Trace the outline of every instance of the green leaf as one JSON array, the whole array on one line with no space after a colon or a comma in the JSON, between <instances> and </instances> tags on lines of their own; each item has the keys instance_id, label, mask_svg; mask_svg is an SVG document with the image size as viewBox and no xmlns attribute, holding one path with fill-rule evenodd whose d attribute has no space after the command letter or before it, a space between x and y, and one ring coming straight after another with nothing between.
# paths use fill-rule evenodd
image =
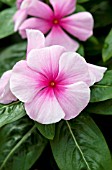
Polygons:
<instances>
[{"instance_id":1,"label":"green leaf","mask_svg":"<svg viewBox=\"0 0 112 170\"><path fill-rule=\"evenodd\" d=\"M82 56L84 57L84 49L83 45L80 44L80 46L77 51L77 53L78 53Z\"/></svg>"},{"instance_id":2,"label":"green leaf","mask_svg":"<svg viewBox=\"0 0 112 170\"><path fill-rule=\"evenodd\" d=\"M44 125L39 123L36 123L36 125L38 129L43 136L48 139L53 140L53 139L55 135L55 124Z\"/></svg>"},{"instance_id":3,"label":"green leaf","mask_svg":"<svg viewBox=\"0 0 112 170\"><path fill-rule=\"evenodd\" d=\"M20 120L7 125L0 129L0 170L23 170L29 170L41 154L47 143L47 140L37 133L36 127L30 119L26 118L22 119L20 119Z\"/></svg>"},{"instance_id":4,"label":"green leaf","mask_svg":"<svg viewBox=\"0 0 112 170\"><path fill-rule=\"evenodd\" d=\"M1 2L2 2L10 6L11 6L15 5L16 1L17 0L1 0Z\"/></svg>"},{"instance_id":5,"label":"green leaf","mask_svg":"<svg viewBox=\"0 0 112 170\"><path fill-rule=\"evenodd\" d=\"M111 1L104 0L99 3L99 2L93 0L92 3L93 1L93 5L90 1L90 5L88 5L88 8L89 10L93 15L95 22L94 21L95 25L95 28L99 27L103 27L112 23L112 8Z\"/></svg>"},{"instance_id":6,"label":"green leaf","mask_svg":"<svg viewBox=\"0 0 112 170\"><path fill-rule=\"evenodd\" d=\"M91 0L77 0L78 3L84 3L89 1Z\"/></svg>"},{"instance_id":7,"label":"green leaf","mask_svg":"<svg viewBox=\"0 0 112 170\"><path fill-rule=\"evenodd\" d=\"M21 118L26 115L26 114L23 104L20 102L19 101L9 104L6 105L0 104L0 127L4 126L4 125L15 121Z\"/></svg>"},{"instance_id":8,"label":"green leaf","mask_svg":"<svg viewBox=\"0 0 112 170\"><path fill-rule=\"evenodd\" d=\"M80 5L77 4L76 7L75 13L82 12L86 11L84 7Z\"/></svg>"},{"instance_id":9,"label":"green leaf","mask_svg":"<svg viewBox=\"0 0 112 170\"><path fill-rule=\"evenodd\" d=\"M91 98L90 102L97 102L106 100L111 99L112 99L112 70L108 71L107 71L104 76L102 80L98 83L91 87Z\"/></svg>"},{"instance_id":10,"label":"green leaf","mask_svg":"<svg viewBox=\"0 0 112 170\"><path fill-rule=\"evenodd\" d=\"M97 114L106 115L112 115L112 100L108 100L104 101L96 103L90 103L86 109L88 112Z\"/></svg>"},{"instance_id":11,"label":"green leaf","mask_svg":"<svg viewBox=\"0 0 112 170\"><path fill-rule=\"evenodd\" d=\"M92 56L93 56L97 55L101 53L102 47L98 40L95 36L90 37L85 43L84 46L85 52L86 50L87 55Z\"/></svg>"},{"instance_id":12,"label":"green leaf","mask_svg":"<svg viewBox=\"0 0 112 170\"><path fill-rule=\"evenodd\" d=\"M105 62L112 58L112 28L105 40L103 50L102 48L102 53L103 61Z\"/></svg>"},{"instance_id":13,"label":"green leaf","mask_svg":"<svg viewBox=\"0 0 112 170\"><path fill-rule=\"evenodd\" d=\"M18 61L22 59L23 59L23 56L25 59L26 48L26 44L27 43L23 42L21 43L20 43L10 46L2 51L0 54L0 75L2 75L4 71L11 69L12 69L13 65Z\"/></svg>"},{"instance_id":14,"label":"green leaf","mask_svg":"<svg viewBox=\"0 0 112 170\"><path fill-rule=\"evenodd\" d=\"M70 122L66 121L67 122L61 122L57 125L55 138L54 139L51 143L52 151L55 159L58 165L61 170L111 170L112 168L112 163L110 154L106 143L104 138L102 134L96 125L90 117L86 114L85 115L81 115L74 120Z\"/></svg>"},{"instance_id":15,"label":"green leaf","mask_svg":"<svg viewBox=\"0 0 112 170\"><path fill-rule=\"evenodd\" d=\"M14 33L14 28L13 15L14 15L16 10L14 9L16 8L8 8L10 9L6 9L1 12L0 13L0 39L8 36Z\"/></svg>"}]
</instances>

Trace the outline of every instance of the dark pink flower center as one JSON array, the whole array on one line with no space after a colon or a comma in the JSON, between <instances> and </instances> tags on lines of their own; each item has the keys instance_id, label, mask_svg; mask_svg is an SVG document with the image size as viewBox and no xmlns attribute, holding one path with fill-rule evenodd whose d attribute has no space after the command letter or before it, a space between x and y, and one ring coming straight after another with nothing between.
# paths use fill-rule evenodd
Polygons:
<instances>
[{"instance_id":1,"label":"dark pink flower center","mask_svg":"<svg viewBox=\"0 0 112 170\"><path fill-rule=\"evenodd\" d=\"M50 81L49 84L50 87L54 88L56 86L56 82L52 81Z\"/></svg>"},{"instance_id":2,"label":"dark pink flower center","mask_svg":"<svg viewBox=\"0 0 112 170\"><path fill-rule=\"evenodd\" d=\"M53 24L55 25L59 25L59 19L53 19Z\"/></svg>"}]
</instances>

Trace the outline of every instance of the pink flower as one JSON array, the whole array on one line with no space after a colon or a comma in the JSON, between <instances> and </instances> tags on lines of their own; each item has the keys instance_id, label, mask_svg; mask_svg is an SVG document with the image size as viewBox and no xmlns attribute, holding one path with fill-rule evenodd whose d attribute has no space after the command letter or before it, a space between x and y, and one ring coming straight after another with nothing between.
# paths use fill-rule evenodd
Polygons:
<instances>
[{"instance_id":1,"label":"pink flower","mask_svg":"<svg viewBox=\"0 0 112 170\"><path fill-rule=\"evenodd\" d=\"M28 10L30 6L30 4L32 0L17 0L16 5L18 9L18 10L15 14L13 18L15 24L14 29L14 31L17 31L20 26L23 22L28 16ZM39 0L41 1L43 0Z\"/></svg>"},{"instance_id":2,"label":"pink flower","mask_svg":"<svg viewBox=\"0 0 112 170\"><path fill-rule=\"evenodd\" d=\"M78 54L74 52L66 52L65 48L61 46L56 45L48 47L44 47L45 41L43 35L39 31L27 30L28 42L28 51L29 51L26 62L23 60L19 62L14 66L12 74L10 81L10 87L13 94L21 101L25 103L25 109L30 118L36 121L44 124L48 124L57 122L63 119L68 120L76 117L87 105L90 99L90 91L89 87L95 82L101 80L103 74L106 70L106 68L90 65L85 61L85 59ZM37 38L41 42L40 47L42 48L38 49L37 43Z\"/></svg>"},{"instance_id":3,"label":"pink flower","mask_svg":"<svg viewBox=\"0 0 112 170\"><path fill-rule=\"evenodd\" d=\"M10 70L8 71L6 71L2 76L0 80L0 103L7 104L13 102L11 101L15 101L18 99L11 93L10 89L10 87L9 83L10 85L9 81L11 74L12 71Z\"/></svg>"},{"instance_id":4,"label":"pink flower","mask_svg":"<svg viewBox=\"0 0 112 170\"><path fill-rule=\"evenodd\" d=\"M16 5L18 9L19 9L23 0L17 0Z\"/></svg>"},{"instance_id":5,"label":"pink flower","mask_svg":"<svg viewBox=\"0 0 112 170\"><path fill-rule=\"evenodd\" d=\"M19 27L22 23L27 17L28 15L27 11L30 4L31 0L18 0L17 3L18 10L14 16L14 18L13 18L15 23L14 30L17 31Z\"/></svg>"},{"instance_id":6,"label":"pink flower","mask_svg":"<svg viewBox=\"0 0 112 170\"><path fill-rule=\"evenodd\" d=\"M76 14L72 14L75 11L76 4L76 0L61 0L59 3L59 0L50 0L50 2L53 8L53 10L46 4L37 0L32 0L29 5L27 12L28 15L33 17L26 19L22 20L21 25L20 23L18 27L14 26L18 29L19 27L19 31L22 37L25 38L26 36L26 29L30 28L31 29L37 29L41 31L45 34L48 33L47 37L46 38L46 46L55 45L61 45L65 47L68 51L75 51L78 49L79 45L76 41L70 38L65 32L66 31L70 34L79 39L80 40L84 41L88 39L93 33L93 19L92 15L88 12L80 12ZM17 24L18 20L16 17L16 22Z\"/></svg>"}]
</instances>

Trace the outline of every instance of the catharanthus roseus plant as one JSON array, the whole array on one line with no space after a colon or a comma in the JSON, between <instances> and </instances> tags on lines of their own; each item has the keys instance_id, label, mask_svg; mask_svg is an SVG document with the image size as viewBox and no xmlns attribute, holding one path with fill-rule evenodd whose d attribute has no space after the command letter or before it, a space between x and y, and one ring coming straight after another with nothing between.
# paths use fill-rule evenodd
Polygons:
<instances>
[{"instance_id":1,"label":"catharanthus roseus plant","mask_svg":"<svg viewBox=\"0 0 112 170\"><path fill-rule=\"evenodd\" d=\"M51 7L44 3L38 0L34 0L30 1L27 0L22 3L26 4L24 3L27 1L27 9L24 7L25 5L20 5L23 6L19 11L18 10L14 18L15 24L15 30L19 30L20 33L23 38L27 37L26 36L26 29L30 28L31 29L37 29L41 31L45 34L48 33L47 37L46 38L46 46L55 45L61 45L65 47L67 49L71 51L75 51L78 49L79 45L76 41L71 39L67 34L65 31L72 35L80 40L84 41L88 39L93 33L93 19L92 15L88 12L80 12L76 14L73 14L76 8L76 0L61 0L60 2L57 0L50 0L51 6L52 4L53 10ZM25 15L22 14L24 13L32 17L26 19Z\"/></svg>"},{"instance_id":2,"label":"catharanthus roseus plant","mask_svg":"<svg viewBox=\"0 0 112 170\"><path fill-rule=\"evenodd\" d=\"M62 119L69 120L75 117L86 107L89 102L90 98L90 91L89 86L98 81L102 79L103 74L106 70L106 68L96 66L92 65L86 63L85 59L78 54L74 52L66 52L65 48L61 46L56 46L44 47L40 49L35 49L37 43L37 39L40 39L41 44L45 45L45 40L42 35L39 31L27 30L28 38L28 52L30 48L30 51L27 57L27 61L21 61L16 64L13 69L10 84L11 90L14 95L21 101L25 103L25 109L27 113L32 119L44 124L48 124L57 122Z\"/></svg>"},{"instance_id":3,"label":"catharanthus roseus plant","mask_svg":"<svg viewBox=\"0 0 112 170\"><path fill-rule=\"evenodd\" d=\"M75 0L17 0L15 4L15 0L1 0L0 3L0 81L0 170L32 170L36 169L61 170L112 170L112 160L111 156L112 148L111 135L112 123L112 72L111 68L112 50L112 32L111 27L112 23L111 0L77 0L77 5ZM93 29L93 16L94 18L94 32ZM17 35L19 31L21 36Z\"/></svg>"}]
</instances>

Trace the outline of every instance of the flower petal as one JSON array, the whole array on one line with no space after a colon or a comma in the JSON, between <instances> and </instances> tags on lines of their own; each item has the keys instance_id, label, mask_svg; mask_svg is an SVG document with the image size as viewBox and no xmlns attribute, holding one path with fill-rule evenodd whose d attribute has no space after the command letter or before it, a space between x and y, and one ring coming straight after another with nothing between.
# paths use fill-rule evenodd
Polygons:
<instances>
[{"instance_id":1,"label":"flower petal","mask_svg":"<svg viewBox=\"0 0 112 170\"><path fill-rule=\"evenodd\" d=\"M31 69L35 70L40 73L42 74L49 79L55 78L57 76L58 72L59 61L60 57L65 51L64 47L58 46L50 46L52 47L47 47L40 49L36 49L32 50L28 53L27 60L28 65Z\"/></svg>"},{"instance_id":2,"label":"flower petal","mask_svg":"<svg viewBox=\"0 0 112 170\"><path fill-rule=\"evenodd\" d=\"M0 103L7 104L13 102L11 101L16 101L17 99L11 92L10 87L10 83L9 82L12 72L12 70L8 70L10 71L6 71L2 76L0 80Z\"/></svg>"},{"instance_id":3,"label":"flower petal","mask_svg":"<svg viewBox=\"0 0 112 170\"><path fill-rule=\"evenodd\" d=\"M63 119L68 120L69 120L76 117L87 105L89 103L90 97L90 90L87 84L83 82L79 82L71 85L66 86L66 89L63 91L59 93L57 90L57 92L55 91L56 96L58 100L58 101L65 113L65 118Z\"/></svg>"},{"instance_id":4,"label":"flower petal","mask_svg":"<svg viewBox=\"0 0 112 170\"><path fill-rule=\"evenodd\" d=\"M46 33L50 30L51 26L52 25L48 24L50 23L45 20L37 18L28 18L30 19L26 19L22 24L19 29L19 33L21 34L22 38L26 38L26 29L34 29L39 30L43 33L45 34Z\"/></svg>"},{"instance_id":5,"label":"flower petal","mask_svg":"<svg viewBox=\"0 0 112 170\"><path fill-rule=\"evenodd\" d=\"M20 26L25 19L27 18L27 14L26 9L22 9L24 10L19 10L15 13L14 18L13 18L15 23L14 27L14 31L17 31Z\"/></svg>"},{"instance_id":6,"label":"flower petal","mask_svg":"<svg viewBox=\"0 0 112 170\"><path fill-rule=\"evenodd\" d=\"M90 86L94 84L95 82L99 82L103 77L104 74L107 69L108 68L97 66L92 64L88 64L88 68L91 80L90 85Z\"/></svg>"},{"instance_id":7,"label":"flower petal","mask_svg":"<svg viewBox=\"0 0 112 170\"><path fill-rule=\"evenodd\" d=\"M73 12L74 12L76 5L76 0L60 0L60 2L57 1L59 0L50 0L51 5L52 4L54 11L55 15L61 17L71 14Z\"/></svg>"},{"instance_id":8,"label":"flower petal","mask_svg":"<svg viewBox=\"0 0 112 170\"><path fill-rule=\"evenodd\" d=\"M16 3L17 8L19 9L23 0L17 0Z\"/></svg>"},{"instance_id":9,"label":"flower petal","mask_svg":"<svg viewBox=\"0 0 112 170\"><path fill-rule=\"evenodd\" d=\"M53 17L53 12L51 8L46 4L37 0L32 0L29 7L28 12L29 15L41 18L49 20L47 19L51 19L52 15Z\"/></svg>"},{"instance_id":10,"label":"flower petal","mask_svg":"<svg viewBox=\"0 0 112 170\"><path fill-rule=\"evenodd\" d=\"M46 38L46 46L55 45L59 45L63 46L69 51L76 51L78 49L79 45L76 41L71 39L61 28L62 27L57 26L55 27L53 27L51 31Z\"/></svg>"},{"instance_id":11,"label":"flower petal","mask_svg":"<svg viewBox=\"0 0 112 170\"><path fill-rule=\"evenodd\" d=\"M55 123L59 121L63 118L64 118L65 114L59 104L56 98L52 89L49 90L48 88L46 89L45 89L39 92L37 96L29 103L25 103L25 106L26 112L29 116L32 119L40 123L44 124L48 124Z\"/></svg>"},{"instance_id":12,"label":"flower petal","mask_svg":"<svg viewBox=\"0 0 112 170\"><path fill-rule=\"evenodd\" d=\"M32 0L23 0L21 4L20 9L27 9L29 6Z\"/></svg>"},{"instance_id":13,"label":"flower petal","mask_svg":"<svg viewBox=\"0 0 112 170\"><path fill-rule=\"evenodd\" d=\"M79 55L78 53L72 52L65 52L65 54L64 52L60 58L59 63L59 73L57 79L57 81L61 84L65 85L66 84L72 84L77 82L82 81L88 84L89 84L90 80L91 80L89 75L88 66L84 58Z\"/></svg>"},{"instance_id":14,"label":"flower petal","mask_svg":"<svg viewBox=\"0 0 112 170\"><path fill-rule=\"evenodd\" d=\"M94 23L92 15L88 12L81 12L76 14L75 14L68 17L62 19L61 22L61 26L67 31L79 39L83 41L87 40L93 33L93 27Z\"/></svg>"},{"instance_id":15,"label":"flower petal","mask_svg":"<svg viewBox=\"0 0 112 170\"><path fill-rule=\"evenodd\" d=\"M45 38L43 34L41 34L43 33L37 30L27 29L26 31L28 43L27 48L27 54L33 49L37 49L41 48L45 46Z\"/></svg>"},{"instance_id":16,"label":"flower petal","mask_svg":"<svg viewBox=\"0 0 112 170\"><path fill-rule=\"evenodd\" d=\"M43 82L44 80L45 82L45 77L41 75L30 69L27 65L26 61L21 61L19 62L14 66L12 74L10 81L10 87L12 92L20 101L24 102L28 102L32 101L32 100L38 92L39 91L44 87Z\"/></svg>"}]
</instances>

